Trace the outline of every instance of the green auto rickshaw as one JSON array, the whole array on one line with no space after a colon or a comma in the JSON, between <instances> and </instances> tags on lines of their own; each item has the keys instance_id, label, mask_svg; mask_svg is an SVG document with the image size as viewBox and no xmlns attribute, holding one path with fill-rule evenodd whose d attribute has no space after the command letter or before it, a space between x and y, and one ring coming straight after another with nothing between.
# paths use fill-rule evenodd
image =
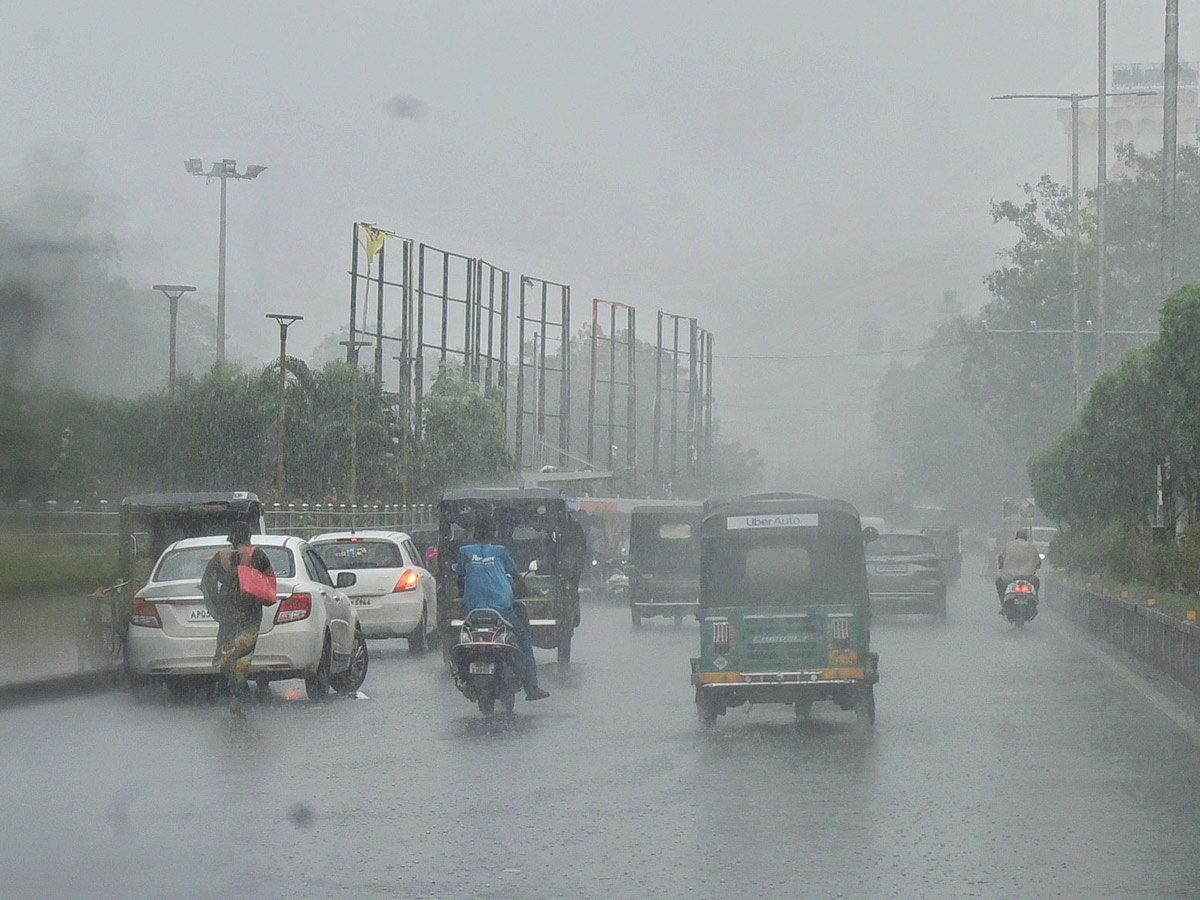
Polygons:
<instances>
[{"instance_id":1,"label":"green auto rickshaw","mask_svg":"<svg viewBox=\"0 0 1200 900\"><path fill-rule=\"evenodd\" d=\"M630 522L629 557L631 570L629 588L631 616L634 628L640 627L644 618L658 616L672 617L678 626L685 615L696 615L699 605L700 551L700 525L704 509L700 502L676 502L639 505L632 510Z\"/></svg>"},{"instance_id":2,"label":"green auto rickshaw","mask_svg":"<svg viewBox=\"0 0 1200 900\"><path fill-rule=\"evenodd\" d=\"M463 613L457 566L459 548L473 542L473 528L482 522L491 522L494 543L506 546L524 577L515 583L516 598L526 606L534 647L557 650L558 662L569 662L574 631L580 625L579 582L587 552L582 528L573 520L565 496L545 488L480 488L445 492L439 504L439 527L437 569L438 617L444 657L449 665L449 649L456 640Z\"/></svg>"},{"instance_id":3,"label":"green auto rickshaw","mask_svg":"<svg viewBox=\"0 0 1200 900\"><path fill-rule=\"evenodd\" d=\"M863 543L873 538L873 529L862 530L857 510L850 503L803 494L759 494L708 505L701 526L700 655L692 660L692 677L700 721L708 728L729 708L748 703L782 703L794 705L797 717L806 717L815 701L831 700L844 710L855 710L861 724L875 721L874 685L879 679L877 654L870 651L870 613Z\"/></svg>"}]
</instances>

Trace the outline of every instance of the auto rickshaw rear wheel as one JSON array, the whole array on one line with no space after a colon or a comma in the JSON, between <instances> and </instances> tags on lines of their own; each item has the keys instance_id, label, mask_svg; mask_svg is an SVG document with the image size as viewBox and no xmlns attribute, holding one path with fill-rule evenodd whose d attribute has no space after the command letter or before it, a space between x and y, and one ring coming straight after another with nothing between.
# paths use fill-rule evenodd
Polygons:
<instances>
[{"instance_id":1,"label":"auto rickshaw rear wheel","mask_svg":"<svg viewBox=\"0 0 1200 900\"><path fill-rule=\"evenodd\" d=\"M560 663L569 663L571 659L571 637L567 636L557 647L557 661Z\"/></svg>"},{"instance_id":2,"label":"auto rickshaw rear wheel","mask_svg":"<svg viewBox=\"0 0 1200 900\"><path fill-rule=\"evenodd\" d=\"M697 697L697 706L698 718L701 725L706 728L710 728L714 725L719 714L716 704L701 695Z\"/></svg>"},{"instance_id":3,"label":"auto rickshaw rear wheel","mask_svg":"<svg viewBox=\"0 0 1200 900\"><path fill-rule=\"evenodd\" d=\"M631 607L631 616L632 624L635 629L640 629L642 626L642 617L636 607Z\"/></svg>"},{"instance_id":4,"label":"auto rickshaw rear wheel","mask_svg":"<svg viewBox=\"0 0 1200 900\"><path fill-rule=\"evenodd\" d=\"M806 718L810 715L813 703L812 699L797 699L794 703L796 719Z\"/></svg>"},{"instance_id":5,"label":"auto rickshaw rear wheel","mask_svg":"<svg viewBox=\"0 0 1200 900\"><path fill-rule=\"evenodd\" d=\"M510 691L505 693L501 700L504 711L511 714L515 708L515 692Z\"/></svg>"},{"instance_id":6,"label":"auto rickshaw rear wheel","mask_svg":"<svg viewBox=\"0 0 1200 900\"><path fill-rule=\"evenodd\" d=\"M855 707L856 718L859 725L866 726L873 726L875 719L875 703L873 691L873 685L860 690Z\"/></svg>"}]
</instances>

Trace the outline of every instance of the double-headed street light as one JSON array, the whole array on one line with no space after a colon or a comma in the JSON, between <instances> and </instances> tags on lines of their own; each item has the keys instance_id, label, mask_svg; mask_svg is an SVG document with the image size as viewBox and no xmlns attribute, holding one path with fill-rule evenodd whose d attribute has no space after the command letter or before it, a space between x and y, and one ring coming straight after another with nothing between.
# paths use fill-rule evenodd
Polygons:
<instances>
[{"instance_id":1,"label":"double-headed street light","mask_svg":"<svg viewBox=\"0 0 1200 900\"><path fill-rule=\"evenodd\" d=\"M216 177L221 182L220 205L219 261L218 284L217 333L217 363L225 362L225 279L226 257L226 183L228 179L254 179L265 170L267 166L255 165L248 166L243 174L237 171L235 159L225 159L213 163L209 171L204 171L203 164L199 158L192 158L184 161L186 172L191 175L205 177L208 181Z\"/></svg>"},{"instance_id":2,"label":"double-headed street light","mask_svg":"<svg viewBox=\"0 0 1200 900\"><path fill-rule=\"evenodd\" d=\"M162 284L155 284L152 289L162 292L168 299L170 303L169 371L169 395L173 398L175 390L176 374L176 346L178 301L183 294L196 291L196 287L188 285Z\"/></svg>"},{"instance_id":3,"label":"double-headed street light","mask_svg":"<svg viewBox=\"0 0 1200 900\"><path fill-rule=\"evenodd\" d=\"M1073 93L1069 94L1008 94L991 97L996 100L1033 99L1050 99L1071 103L1072 232L1072 332L1073 396L1073 412L1077 412L1080 393L1080 352L1079 299L1080 287L1079 264L1080 242L1079 175L1079 105L1081 101L1099 98L1098 93L1086 94ZM1119 92L1108 92L1106 96L1130 95L1137 96L1154 95L1155 91L1123 91ZM1098 285L1098 292L1103 290Z\"/></svg>"}]
</instances>

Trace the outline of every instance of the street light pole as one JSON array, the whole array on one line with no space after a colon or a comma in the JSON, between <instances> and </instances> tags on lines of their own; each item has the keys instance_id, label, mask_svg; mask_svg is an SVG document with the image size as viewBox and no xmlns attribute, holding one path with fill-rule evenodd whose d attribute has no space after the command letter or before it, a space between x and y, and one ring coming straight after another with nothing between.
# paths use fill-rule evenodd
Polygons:
<instances>
[{"instance_id":1,"label":"street light pole","mask_svg":"<svg viewBox=\"0 0 1200 900\"><path fill-rule=\"evenodd\" d=\"M1077 414L1080 394L1080 274L1079 267L1081 236L1080 227L1079 180L1079 110L1081 101L1095 99L1100 95L1072 93L1068 94L1010 94L995 96L991 99L1005 100L1020 99L1050 99L1069 102L1071 106L1071 141L1072 227L1072 278L1071 283L1072 305L1072 330L1073 412ZM1121 91L1107 96L1123 95L1144 96L1154 95L1155 91Z\"/></svg>"},{"instance_id":2,"label":"street light pole","mask_svg":"<svg viewBox=\"0 0 1200 900\"><path fill-rule=\"evenodd\" d=\"M1098 0L1098 161L1096 194L1097 200L1097 247L1098 269L1097 294L1097 376L1105 371L1105 338L1107 329L1106 308L1107 262L1106 228L1107 162L1107 134L1106 115L1108 94L1107 90L1106 53L1106 0Z\"/></svg>"},{"instance_id":3,"label":"street light pole","mask_svg":"<svg viewBox=\"0 0 1200 900\"><path fill-rule=\"evenodd\" d=\"M153 289L162 292L168 299L170 303L169 360L169 396L173 399L175 390L176 374L176 347L178 302L182 294L195 291L197 287L188 285L156 284Z\"/></svg>"},{"instance_id":4,"label":"street light pole","mask_svg":"<svg viewBox=\"0 0 1200 900\"><path fill-rule=\"evenodd\" d=\"M279 388L279 408L277 434L277 460L276 485L280 502L283 501L285 489L284 448L286 415L286 351L287 333L289 326L302 319L302 316L281 314L266 314L266 318L273 319L278 323L280 331L280 348L279 367L280 371Z\"/></svg>"},{"instance_id":5,"label":"street light pole","mask_svg":"<svg viewBox=\"0 0 1200 900\"><path fill-rule=\"evenodd\" d=\"M225 338L226 334L225 317L226 225L226 206L227 182L228 178L252 180L268 167L259 165L248 166L244 173L238 173L236 166L236 160L226 159L213 163L210 171L204 172L202 161L197 158L190 158L184 162L186 172L191 175L205 177L207 181L218 177L221 187L220 200L219 255L218 282L217 332L217 363L225 362Z\"/></svg>"}]
</instances>

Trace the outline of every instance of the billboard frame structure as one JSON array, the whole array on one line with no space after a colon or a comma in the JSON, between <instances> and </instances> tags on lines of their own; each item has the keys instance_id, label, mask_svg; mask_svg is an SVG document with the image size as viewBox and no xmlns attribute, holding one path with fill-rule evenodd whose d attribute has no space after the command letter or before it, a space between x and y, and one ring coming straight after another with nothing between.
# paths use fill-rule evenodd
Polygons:
<instances>
[{"instance_id":1,"label":"billboard frame structure","mask_svg":"<svg viewBox=\"0 0 1200 900\"><path fill-rule=\"evenodd\" d=\"M518 352L516 382L516 414L514 430L514 453L519 468L525 467L525 424L527 416L532 422L531 444L528 448L531 468L539 469L544 465L546 449L556 450L560 466L567 466L574 457L570 453L571 427L570 407L571 403L570 286L564 283L522 274L520 280L517 321L518 333ZM557 374L559 378L558 405L557 413L547 411L546 392L547 374ZM556 333L560 349L558 367L547 366L547 337ZM558 420L558 446L553 448L545 439L547 418ZM525 363L526 332L536 327L533 333L533 361ZM530 393L526 383L526 369L532 369L534 380L533 405L526 409ZM537 315L530 315L528 288L535 298L540 297L540 310ZM552 302L558 306L558 320L554 321L550 313Z\"/></svg>"},{"instance_id":2,"label":"billboard frame structure","mask_svg":"<svg viewBox=\"0 0 1200 900\"><path fill-rule=\"evenodd\" d=\"M625 468L632 484L636 481L637 460L636 419L636 308L628 304L594 297L592 313L591 346L592 352L588 418L587 458L595 465L595 433L598 424L607 428L606 468L614 474L618 471L616 433L619 427L625 431ZM602 385L607 387L608 411L606 422L597 423L596 419L599 390ZM599 346L603 341L608 343L609 355L608 379L600 378ZM626 419L624 425L617 425L617 387L626 387L625 411ZM602 336L599 323L601 305L609 309L609 335ZM617 379L617 360L619 348L624 348L626 374L624 382ZM624 338L618 337L617 328L618 310L625 310L625 325Z\"/></svg>"}]
</instances>

